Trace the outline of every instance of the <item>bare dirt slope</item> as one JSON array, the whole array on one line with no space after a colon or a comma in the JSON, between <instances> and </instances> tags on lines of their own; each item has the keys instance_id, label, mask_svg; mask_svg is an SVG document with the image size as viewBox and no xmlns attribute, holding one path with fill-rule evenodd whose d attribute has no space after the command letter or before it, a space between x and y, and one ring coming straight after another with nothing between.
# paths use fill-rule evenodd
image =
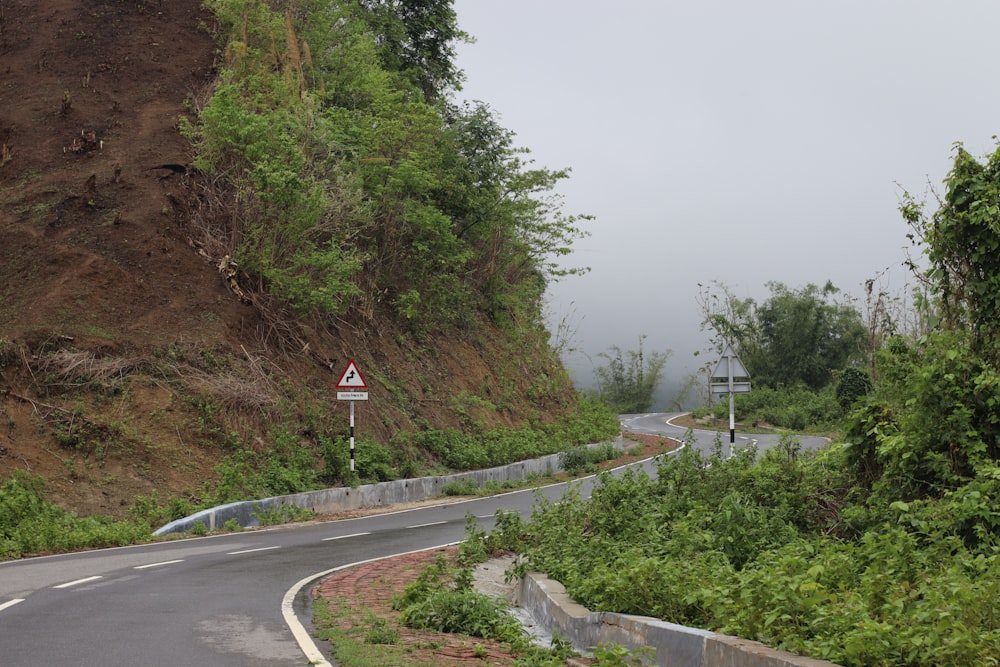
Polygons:
<instances>
[{"instance_id":1,"label":"bare dirt slope","mask_svg":"<svg viewBox=\"0 0 1000 667\"><path fill-rule=\"evenodd\" d=\"M131 2L91 0L1 0L0 5L0 134L5 162L0 171L3 279L0 319L7 337L57 334L66 325L102 344L153 343L175 340L180 334L200 342L222 339L248 315L217 278L214 267L192 251L179 227L182 175L159 165L187 165L191 146L175 129L187 96L202 94L212 78L214 47L197 0L140 0Z\"/></svg>"},{"instance_id":2,"label":"bare dirt slope","mask_svg":"<svg viewBox=\"0 0 1000 667\"><path fill-rule=\"evenodd\" d=\"M200 251L187 223L197 181L185 171L192 158L190 144L178 131L178 118L210 95L217 54L211 17L193 0L0 0L0 481L17 468L45 476L53 499L78 513L123 515L139 494L186 495L193 498L234 445L262 449L276 402L301 408L300 420L326 426L346 419L346 405L331 399L338 369L355 357L371 383L371 402L359 408L359 428L384 442L394 431L422 423L441 428L473 422L489 426L520 423L528 414L544 414L571 395L564 371L529 351L498 348L502 336L481 332L454 339L413 342L390 321L352 323L350 314L326 331L298 330L296 348L274 346L258 313L236 297L217 268L218 260ZM528 391L537 378L551 379L552 390ZM305 407L314 396L324 408L318 416ZM483 410L480 398L499 407Z\"/></svg>"},{"instance_id":3,"label":"bare dirt slope","mask_svg":"<svg viewBox=\"0 0 1000 667\"><path fill-rule=\"evenodd\" d=\"M187 165L191 146L175 129L188 97L204 93L213 76L214 45L198 1L0 0L0 327L1 339L25 342L21 355L62 347L104 354L133 354L177 341L211 347L229 342L253 313L234 299L212 265L193 251L183 231L184 175L162 165ZM54 447L44 425L73 419L74 404L30 390L9 377L0 444L0 474L25 467L51 480L56 499L83 513L116 513L137 495L158 487L179 490L185 475L162 464L175 454L150 449L132 457ZM171 393L154 385L131 394L127 411L169 409ZM183 454L198 466L209 466L212 460L191 449ZM164 435L144 428L147 443ZM20 367L30 369L33 359L23 359ZM89 426L107 429L107 419Z\"/></svg>"}]
</instances>

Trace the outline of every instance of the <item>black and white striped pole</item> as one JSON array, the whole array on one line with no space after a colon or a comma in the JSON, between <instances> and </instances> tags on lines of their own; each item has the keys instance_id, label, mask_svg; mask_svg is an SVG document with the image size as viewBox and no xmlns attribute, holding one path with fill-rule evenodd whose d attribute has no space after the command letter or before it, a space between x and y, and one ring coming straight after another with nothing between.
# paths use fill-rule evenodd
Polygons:
<instances>
[{"instance_id":1,"label":"black and white striped pole","mask_svg":"<svg viewBox=\"0 0 1000 667\"><path fill-rule=\"evenodd\" d=\"M354 432L355 422L354 418L355 414L354 406L354 402L352 399L349 404L350 406L350 472L355 472L355 437Z\"/></svg>"},{"instance_id":2,"label":"black and white striped pole","mask_svg":"<svg viewBox=\"0 0 1000 667\"><path fill-rule=\"evenodd\" d=\"M711 390L713 394L728 394L729 406L730 454L732 454L732 445L735 441L735 420L734 399L735 393L745 393L750 391L750 377L745 367L733 350L731 344L727 345L711 376Z\"/></svg>"},{"instance_id":3,"label":"black and white striped pole","mask_svg":"<svg viewBox=\"0 0 1000 667\"><path fill-rule=\"evenodd\" d=\"M368 392L359 390L369 388L352 358L344 370L336 386L338 390L337 396L338 400L346 400L350 402L350 472L355 472L355 412L354 401L359 400L368 401Z\"/></svg>"}]
</instances>

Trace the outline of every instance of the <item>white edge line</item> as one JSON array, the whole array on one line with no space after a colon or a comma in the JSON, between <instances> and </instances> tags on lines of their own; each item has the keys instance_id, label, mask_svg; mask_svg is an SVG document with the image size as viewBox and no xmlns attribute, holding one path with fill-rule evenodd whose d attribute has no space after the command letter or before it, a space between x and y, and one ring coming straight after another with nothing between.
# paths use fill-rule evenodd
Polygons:
<instances>
[{"instance_id":1,"label":"white edge line","mask_svg":"<svg viewBox=\"0 0 1000 667\"><path fill-rule=\"evenodd\" d=\"M230 552L225 555L238 555L250 553L266 551L271 550L278 549L281 547L277 545L273 546L263 547Z\"/></svg>"},{"instance_id":2,"label":"white edge line","mask_svg":"<svg viewBox=\"0 0 1000 667\"><path fill-rule=\"evenodd\" d=\"M294 611L294 601L302 589L314 581L345 569L373 562L446 547L462 543L459 541L430 547L356 562L343 565L313 574L304 578L295 584L285 593L281 605L282 616L304 654L308 663L320 667L333 667L316 645L309 633L300 621ZM387 514L398 514L419 510L409 509ZM681 446L667 454L682 450L684 443L679 441ZM502 496L521 492L524 490L498 494ZM567 483L563 482L546 486L556 486ZM471 502L478 499L471 499L463 502ZM637 465L640 461L627 465ZM654 456L644 460L652 460Z\"/></svg>"},{"instance_id":3,"label":"white edge line","mask_svg":"<svg viewBox=\"0 0 1000 667\"><path fill-rule=\"evenodd\" d=\"M177 559L175 560L166 561L136 566L134 566L133 569L139 570L168 565L183 562L183 559Z\"/></svg>"},{"instance_id":4,"label":"white edge line","mask_svg":"<svg viewBox=\"0 0 1000 667\"><path fill-rule=\"evenodd\" d=\"M346 535L338 536L324 538L320 541L329 541L345 539L369 535L372 534L369 532L360 532Z\"/></svg>"},{"instance_id":5,"label":"white edge line","mask_svg":"<svg viewBox=\"0 0 1000 667\"><path fill-rule=\"evenodd\" d=\"M12 599L4 603L0 603L0 611L6 610L11 607L24 601L24 599Z\"/></svg>"},{"instance_id":6,"label":"white edge line","mask_svg":"<svg viewBox=\"0 0 1000 667\"><path fill-rule=\"evenodd\" d=\"M309 576L296 583L285 593L281 605L281 609L284 619L304 654L308 664L323 667L333 667L318 648L312 638L297 617L294 610L294 601L301 590L312 582L336 572L356 566L420 552L452 546L461 542L453 542L445 544L347 564L323 571Z\"/></svg>"},{"instance_id":7,"label":"white edge line","mask_svg":"<svg viewBox=\"0 0 1000 667\"><path fill-rule=\"evenodd\" d=\"M63 589L78 585L92 581L97 580L103 578L99 575L96 575L88 577L68 582L51 587L57 589Z\"/></svg>"}]
</instances>

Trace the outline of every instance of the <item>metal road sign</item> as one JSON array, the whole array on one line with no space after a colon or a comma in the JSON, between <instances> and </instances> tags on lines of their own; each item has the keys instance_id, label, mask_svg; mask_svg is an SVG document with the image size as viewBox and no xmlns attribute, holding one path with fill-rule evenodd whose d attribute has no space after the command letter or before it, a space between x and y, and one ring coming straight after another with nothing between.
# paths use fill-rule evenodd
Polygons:
<instances>
[{"instance_id":1,"label":"metal road sign","mask_svg":"<svg viewBox=\"0 0 1000 667\"><path fill-rule=\"evenodd\" d=\"M368 392L359 390L369 388L353 359L351 359L341 375L336 387L340 390L348 391L338 391L337 396L338 400L349 400L350 414L350 472L355 472L355 414L354 401L368 401Z\"/></svg>"},{"instance_id":2,"label":"metal road sign","mask_svg":"<svg viewBox=\"0 0 1000 667\"><path fill-rule=\"evenodd\" d=\"M339 389L348 390L365 389L369 388L367 384L356 365L354 360L351 359L342 374L336 386Z\"/></svg>"},{"instance_id":3,"label":"metal road sign","mask_svg":"<svg viewBox=\"0 0 1000 667\"><path fill-rule=\"evenodd\" d=\"M712 374L711 391L718 394L735 393L745 393L751 390L749 373L742 362L732 349L731 345L727 345Z\"/></svg>"},{"instance_id":4,"label":"metal road sign","mask_svg":"<svg viewBox=\"0 0 1000 667\"><path fill-rule=\"evenodd\" d=\"M715 368L712 375L711 390L713 394L728 394L729 400L730 443L735 443L735 423L734 394L739 393L745 393L750 391L750 380L748 371L732 349L731 345L727 344L722 356ZM736 378L741 378L737 382Z\"/></svg>"}]
</instances>

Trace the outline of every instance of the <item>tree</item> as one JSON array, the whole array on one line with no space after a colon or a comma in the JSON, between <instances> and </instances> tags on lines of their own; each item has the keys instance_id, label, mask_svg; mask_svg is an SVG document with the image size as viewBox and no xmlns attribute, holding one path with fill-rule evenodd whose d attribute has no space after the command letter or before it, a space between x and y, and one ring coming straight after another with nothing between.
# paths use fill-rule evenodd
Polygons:
<instances>
[{"instance_id":1,"label":"tree","mask_svg":"<svg viewBox=\"0 0 1000 667\"><path fill-rule=\"evenodd\" d=\"M768 282L771 297L759 305L752 299L737 299L726 285L715 283L713 288L702 287L699 297L703 315L702 328L713 331L712 344L719 353L727 343L732 344L756 383L770 387L803 385L812 390L821 389L833 380L833 372L848 367L860 356L866 336L865 326L858 311L850 304L837 302L834 297L840 291L828 281L822 289L812 284L793 290L778 282Z\"/></svg>"},{"instance_id":2,"label":"tree","mask_svg":"<svg viewBox=\"0 0 1000 667\"><path fill-rule=\"evenodd\" d=\"M867 332L857 310L848 304L835 302L832 297L840 291L828 281L822 289L812 284L797 290L791 290L781 283L772 282L767 284L773 295L756 310L760 344L759 350L743 360L758 381L771 386L803 384L813 390L822 388L833 380L832 371L847 368L859 355Z\"/></svg>"},{"instance_id":3,"label":"tree","mask_svg":"<svg viewBox=\"0 0 1000 667\"><path fill-rule=\"evenodd\" d=\"M469 36L459 29L452 0L358 0L359 7L363 9L363 17L375 34L382 65L388 70L401 73L419 87L430 102L437 99L449 88L458 88L461 81L461 73L454 64L456 42L470 40Z\"/></svg>"},{"instance_id":4,"label":"tree","mask_svg":"<svg viewBox=\"0 0 1000 667\"><path fill-rule=\"evenodd\" d=\"M931 268L922 275L930 283L938 298L945 327L951 329L968 329L973 349L993 362L1000 360L1000 349L997 344L1000 339L1000 208L997 203L1000 198L1000 148L987 158L985 164L978 161L957 143L953 167L946 180L946 193L937 211L928 219L923 213L923 208L910 197L905 195L901 211L923 246Z\"/></svg>"},{"instance_id":5,"label":"tree","mask_svg":"<svg viewBox=\"0 0 1000 667\"><path fill-rule=\"evenodd\" d=\"M279 11L264 0L211 0L209 4L230 36L219 84L197 122L184 123L185 134L198 144L197 167L212 178L206 202L236 201L233 213L206 205L199 219L219 257L229 256L244 288L259 307L270 304L322 323L350 312L368 320L390 308L410 330L422 335L454 327L471 327L486 317L497 324L541 328L542 296L549 281L581 271L558 262L583 233L576 224L588 216L564 215L555 187L570 171L535 168L486 104L451 105L441 98L461 77L454 65L454 43L466 37L458 28L451 0L286 0Z\"/></svg>"},{"instance_id":6,"label":"tree","mask_svg":"<svg viewBox=\"0 0 1000 667\"><path fill-rule=\"evenodd\" d=\"M617 346L611 346L609 351L597 355L608 361L606 365L594 368L598 383L598 394L613 410L620 414L628 414L644 412L652 406L654 394L661 381L664 367L671 351L644 353L643 345L646 336L639 336L638 350L631 350L624 352Z\"/></svg>"},{"instance_id":7,"label":"tree","mask_svg":"<svg viewBox=\"0 0 1000 667\"><path fill-rule=\"evenodd\" d=\"M928 216L922 204L905 194L900 210L913 231L910 237L921 245L930 265L926 270L917 270L917 278L930 288L931 311L940 317L931 331L906 345L897 344L881 355L877 387L878 404L865 406L869 423L863 423L856 440L866 433L880 433L873 443L876 461L883 467L882 489L900 498L936 495L956 488L977 475L996 476L1000 457L1000 242L1000 148L981 163L957 144L953 166L945 181L946 191L936 210Z\"/></svg>"}]
</instances>

